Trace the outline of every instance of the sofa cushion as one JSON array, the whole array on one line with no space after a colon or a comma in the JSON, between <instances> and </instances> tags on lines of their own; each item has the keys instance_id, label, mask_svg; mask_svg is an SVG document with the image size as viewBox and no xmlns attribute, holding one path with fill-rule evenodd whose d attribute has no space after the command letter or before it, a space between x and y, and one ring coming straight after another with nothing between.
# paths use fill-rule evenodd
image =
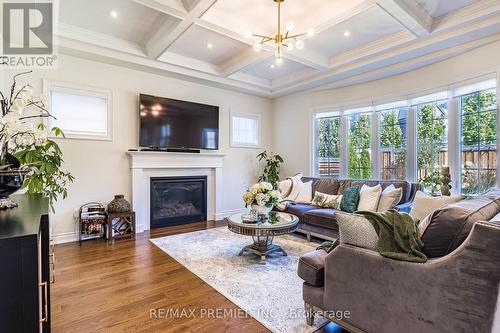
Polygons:
<instances>
[{"instance_id":1,"label":"sofa cushion","mask_svg":"<svg viewBox=\"0 0 500 333\"><path fill-rule=\"evenodd\" d=\"M312 205L319 207L337 209L339 208L342 197L342 195L332 195L316 191L314 196L311 202Z\"/></svg>"},{"instance_id":2,"label":"sofa cushion","mask_svg":"<svg viewBox=\"0 0 500 333\"><path fill-rule=\"evenodd\" d=\"M467 237L476 221L488 221L494 217L499 212L499 208L496 202L486 197L479 197L477 198L463 200L453 204L450 204L434 212L428 225L425 231L422 235L422 240L424 244L423 252L430 258L434 258L444 256L450 253L459 247Z\"/></svg>"},{"instance_id":3,"label":"sofa cushion","mask_svg":"<svg viewBox=\"0 0 500 333\"><path fill-rule=\"evenodd\" d=\"M417 221L421 221L438 209L447 205L452 204L459 201L464 198L461 196L447 196L435 197L420 191L418 191L415 196L414 202L411 209L409 214ZM420 230L422 234L426 230Z\"/></svg>"},{"instance_id":4,"label":"sofa cushion","mask_svg":"<svg viewBox=\"0 0 500 333\"><path fill-rule=\"evenodd\" d=\"M358 205L357 210L362 211L377 211L378 204L380 199L380 196L382 192L382 188L380 184L372 187L365 185L362 186L360 192L360 197Z\"/></svg>"},{"instance_id":5,"label":"sofa cushion","mask_svg":"<svg viewBox=\"0 0 500 333\"><path fill-rule=\"evenodd\" d=\"M389 186L392 185L397 188L402 188L403 192L402 197L399 203L400 204L404 203L410 200L411 192L411 185L409 182L402 180L353 180L350 186L360 186L365 185L373 187L380 184L383 190Z\"/></svg>"},{"instance_id":6,"label":"sofa cushion","mask_svg":"<svg viewBox=\"0 0 500 333\"><path fill-rule=\"evenodd\" d=\"M396 188L392 183L391 185L387 187L382 191L377 209L378 212L383 212L387 210L392 209L400 202L403 194L403 192L402 188Z\"/></svg>"},{"instance_id":7,"label":"sofa cushion","mask_svg":"<svg viewBox=\"0 0 500 333\"><path fill-rule=\"evenodd\" d=\"M318 209L318 207L312 205L304 204L289 204L286 209L285 212L298 216L301 220L303 218L304 214L308 212L309 211Z\"/></svg>"},{"instance_id":8,"label":"sofa cushion","mask_svg":"<svg viewBox=\"0 0 500 333\"><path fill-rule=\"evenodd\" d=\"M379 237L372 223L363 215L339 212L336 215L337 222L339 230L339 239L341 244L348 244L372 250L377 250L378 246Z\"/></svg>"},{"instance_id":9,"label":"sofa cushion","mask_svg":"<svg viewBox=\"0 0 500 333\"><path fill-rule=\"evenodd\" d=\"M315 250L304 255L300 257L298 265L298 276L304 280L308 284L315 287L320 287L324 285L324 274L325 258L327 255L326 251L322 250Z\"/></svg>"},{"instance_id":10,"label":"sofa cushion","mask_svg":"<svg viewBox=\"0 0 500 333\"><path fill-rule=\"evenodd\" d=\"M302 183L302 185L299 193L295 200L297 203L304 204L310 204L313 198L312 180L308 182Z\"/></svg>"},{"instance_id":11,"label":"sofa cushion","mask_svg":"<svg viewBox=\"0 0 500 333\"><path fill-rule=\"evenodd\" d=\"M304 214L304 222L307 224L314 225L330 229L338 230L338 226L336 222L335 213L336 215L336 209L329 209L323 208L325 209L317 209L309 211Z\"/></svg>"},{"instance_id":12,"label":"sofa cushion","mask_svg":"<svg viewBox=\"0 0 500 333\"><path fill-rule=\"evenodd\" d=\"M302 180L304 182L313 181L313 191L315 192L319 192L332 195L336 195L338 191L339 187L339 181L338 179L328 178L319 178L307 177L303 177Z\"/></svg>"},{"instance_id":13,"label":"sofa cushion","mask_svg":"<svg viewBox=\"0 0 500 333\"><path fill-rule=\"evenodd\" d=\"M346 190L351 187L352 181L353 180L345 179L343 180L339 180L339 188L337 194L343 194L345 191Z\"/></svg>"},{"instance_id":14,"label":"sofa cushion","mask_svg":"<svg viewBox=\"0 0 500 333\"><path fill-rule=\"evenodd\" d=\"M360 191L361 187L359 186L352 186L344 191L343 194L341 202L340 207L341 210L347 212L352 213L357 210L360 198Z\"/></svg>"}]
</instances>

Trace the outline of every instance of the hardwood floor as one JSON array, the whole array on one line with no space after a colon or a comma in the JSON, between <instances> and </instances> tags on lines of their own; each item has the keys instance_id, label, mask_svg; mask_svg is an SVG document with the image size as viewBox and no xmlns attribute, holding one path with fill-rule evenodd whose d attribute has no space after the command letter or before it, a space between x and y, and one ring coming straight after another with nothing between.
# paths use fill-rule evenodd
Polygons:
<instances>
[{"instance_id":1,"label":"hardwood floor","mask_svg":"<svg viewBox=\"0 0 500 333\"><path fill-rule=\"evenodd\" d=\"M52 287L52 330L56 333L83 332L251 332L270 332L254 318L243 315L219 318L215 314L210 315L210 309L225 309L237 314L238 307L151 243L148 239L175 234L196 231L215 227L215 223L197 223L191 225L159 229L152 232L138 235L136 240L122 240L109 245L101 240L84 242L81 247L78 243L65 244L56 246L56 280ZM155 309L173 309L165 311L180 311L174 316L163 313ZM320 332L339 332L334 325L333 328L326 327ZM195 311L194 317L190 311Z\"/></svg>"}]
</instances>

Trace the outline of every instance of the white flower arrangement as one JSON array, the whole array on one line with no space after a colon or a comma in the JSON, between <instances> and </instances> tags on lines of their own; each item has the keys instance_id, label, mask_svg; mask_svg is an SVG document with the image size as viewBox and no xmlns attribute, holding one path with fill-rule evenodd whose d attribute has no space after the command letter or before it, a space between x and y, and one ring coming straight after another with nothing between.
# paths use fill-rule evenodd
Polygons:
<instances>
[{"instance_id":1,"label":"white flower arrangement","mask_svg":"<svg viewBox=\"0 0 500 333\"><path fill-rule=\"evenodd\" d=\"M279 191L274 189L272 184L268 182L262 182L252 185L243 195L243 200L245 204L245 207L255 205L270 208L277 204L281 201L281 195Z\"/></svg>"},{"instance_id":2,"label":"white flower arrangement","mask_svg":"<svg viewBox=\"0 0 500 333\"><path fill-rule=\"evenodd\" d=\"M5 158L5 154L10 151L15 151L23 147L28 147L34 145L43 145L47 140L47 131L43 123L34 121L41 118L52 117L50 113L46 110L47 100L45 95L33 95L33 88L29 85L25 85L16 91L16 78L21 75L28 73L21 73L14 76L14 83L11 88L10 96L5 96L0 92L0 157L1 159Z\"/></svg>"}]
</instances>

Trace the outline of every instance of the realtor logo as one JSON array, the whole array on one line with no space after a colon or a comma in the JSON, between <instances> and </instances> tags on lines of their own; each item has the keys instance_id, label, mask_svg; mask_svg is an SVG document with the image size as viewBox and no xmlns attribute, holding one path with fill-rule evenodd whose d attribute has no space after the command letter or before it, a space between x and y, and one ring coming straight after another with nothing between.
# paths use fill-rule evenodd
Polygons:
<instances>
[{"instance_id":1,"label":"realtor logo","mask_svg":"<svg viewBox=\"0 0 500 333\"><path fill-rule=\"evenodd\" d=\"M53 11L53 4L49 2L36 1L38 2L4 2L2 6L2 54L0 57L0 67L4 66L17 68L21 67L54 68L54 63L57 58L54 54L54 34Z\"/></svg>"}]
</instances>

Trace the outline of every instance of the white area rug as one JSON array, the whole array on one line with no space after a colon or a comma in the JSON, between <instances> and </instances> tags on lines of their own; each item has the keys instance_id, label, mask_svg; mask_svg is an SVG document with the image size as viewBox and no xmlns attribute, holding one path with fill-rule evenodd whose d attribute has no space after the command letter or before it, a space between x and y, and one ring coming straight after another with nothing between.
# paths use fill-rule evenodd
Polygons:
<instances>
[{"instance_id":1,"label":"white area rug","mask_svg":"<svg viewBox=\"0 0 500 333\"><path fill-rule=\"evenodd\" d=\"M257 256L249 254L239 257L238 254L242 248L252 242L251 237L234 234L225 227L207 230L154 239L150 240L157 246L257 320L273 332L311 332L316 329L306 325L302 295L302 281L297 275L297 268L299 257L303 254L315 249L317 245L290 235L276 237L275 242L283 247L288 254L286 257L273 253L264 265ZM323 321L317 317L315 323L319 326Z\"/></svg>"}]
</instances>

